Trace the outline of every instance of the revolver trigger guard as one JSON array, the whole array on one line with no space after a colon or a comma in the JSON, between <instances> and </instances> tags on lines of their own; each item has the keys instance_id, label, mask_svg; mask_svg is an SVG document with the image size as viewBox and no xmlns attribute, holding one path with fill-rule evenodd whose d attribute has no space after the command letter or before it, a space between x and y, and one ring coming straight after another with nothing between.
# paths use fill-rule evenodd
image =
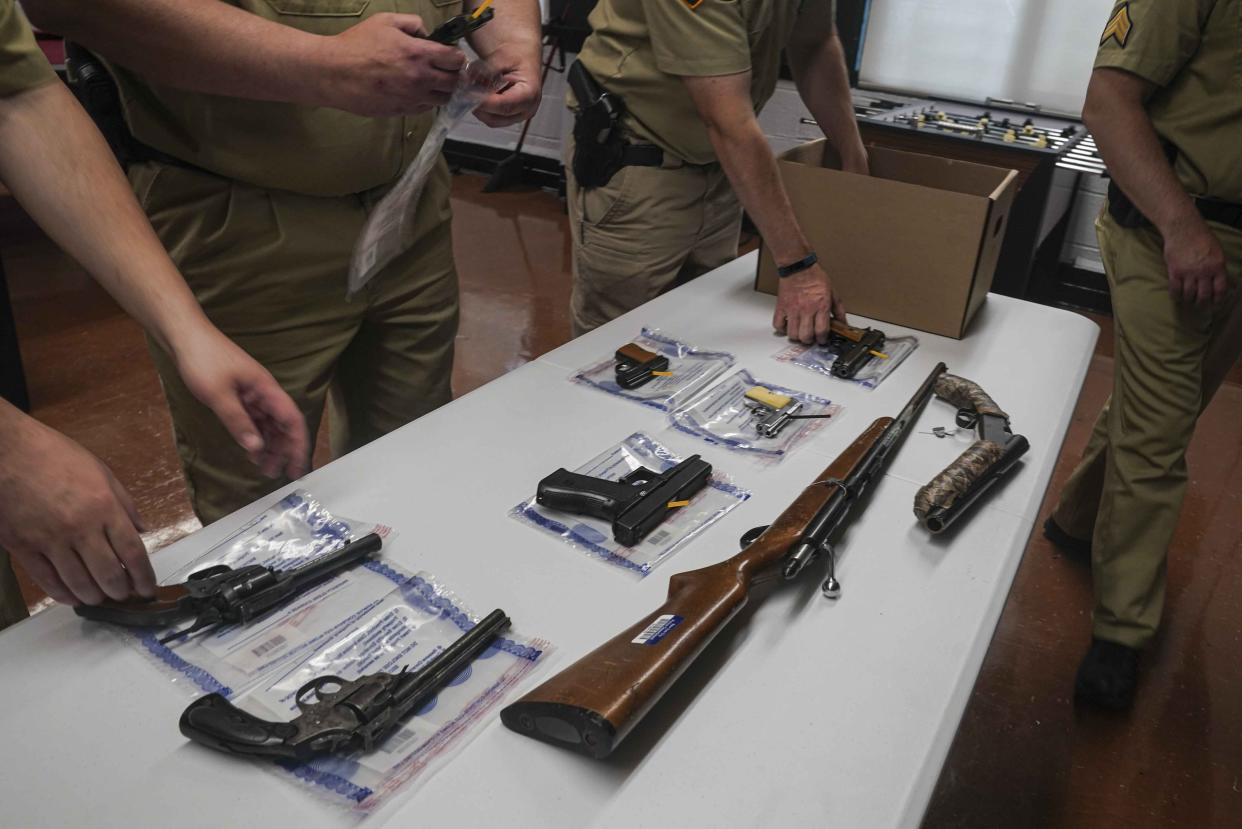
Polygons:
<instances>
[{"instance_id":1,"label":"revolver trigger guard","mask_svg":"<svg viewBox=\"0 0 1242 829\"><path fill-rule=\"evenodd\" d=\"M295 697L295 702L300 710L306 711L316 705L325 703L331 704L337 696L341 695L351 683L343 678L332 675L326 675L312 679L299 688ZM321 688L329 684L337 686L337 690L327 693L321 693ZM307 698L313 693L316 699L309 702Z\"/></svg>"},{"instance_id":2,"label":"revolver trigger guard","mask_svg":"<svg viewBox=\"0 0 1242 829\"><path fill-rule=\"evenodd\" d=\"M232 571L231 567L222 564L209 567L190 574L187 578L187 582L190 582L208 579L225 574Z\"/></svg>"},{"instance_id":3,"label":"revolver trigger guard","mask_svg":"<svg viewBox=\"0 0 1242 829\"><path fill-rule=\"evenodd\" d=\"M963 408L958 410L955 418L955 422L958 427L965 429L973 429L978 421L978 415L973 409Z\"/></svg>"}]
</instances>

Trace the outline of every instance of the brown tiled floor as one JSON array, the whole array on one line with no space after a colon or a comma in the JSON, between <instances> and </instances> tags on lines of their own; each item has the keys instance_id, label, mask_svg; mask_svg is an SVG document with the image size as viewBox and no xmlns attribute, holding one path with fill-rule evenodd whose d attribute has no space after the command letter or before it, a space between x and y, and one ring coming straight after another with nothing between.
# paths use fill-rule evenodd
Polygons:
<instances>
[{"instance_id":1,"label":"brown tiled floor","mask_svg":"<svg viewBox=\"0 0 1242 829\"><path fill-rule=\"evenodd\" d=\"M1242 386L1226 385L1204 417L1190 453L1192 480L1181 524L1171 550L1169 604L1165 632L1144 661L1143 683L1136 709L1125 717L1076 712L1069 699L1073 672L1089 638L1090 579L1087 570L1056 555L1038 535L1032 540L927 815L927 827L1234 827L1242 825L1242 449ZM0 209L0 229L37 415L105 458L136 497L160 544L193 528L171 444L167 415L139 332L98 289L11 210ZM461 176L454 185L455 241L463 289L463 318L454 383L458 393L470 390L564 341L568 335L568 241L558 200L540 191L482 196L480 178ZM1111 383L1111 326L1105 326L1053 484L1054 493L1068 475Z\"/></svg>"}]
</instances>

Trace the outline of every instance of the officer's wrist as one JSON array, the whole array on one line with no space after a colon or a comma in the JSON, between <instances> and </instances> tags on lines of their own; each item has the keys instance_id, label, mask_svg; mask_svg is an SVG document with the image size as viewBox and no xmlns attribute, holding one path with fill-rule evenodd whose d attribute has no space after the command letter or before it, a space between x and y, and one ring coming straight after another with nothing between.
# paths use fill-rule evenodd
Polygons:
<instances>
[{"instance_id":1,"label":"officer's wrist","mask_svg":"<svg viewBox=\"0 0 1242 829\"><path fill-rule=\"evenodd\" d=\"M777 273L779 278L784 279L791 277L809 270L814 267L818 262L818 256L812 251L807 254L798 260L782 262L778 260Z\"/></svg>"}]
</instances>

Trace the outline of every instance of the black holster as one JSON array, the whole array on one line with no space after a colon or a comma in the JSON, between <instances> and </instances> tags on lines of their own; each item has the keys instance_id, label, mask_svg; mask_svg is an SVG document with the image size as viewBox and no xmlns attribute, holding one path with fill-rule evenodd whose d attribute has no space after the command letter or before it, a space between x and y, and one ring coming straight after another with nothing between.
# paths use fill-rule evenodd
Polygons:
<instances>
[{"instance_id":1,"label":"black holster","mask_svg":"<svg viewBox=\"0 0 1242 829\"><path fill-rule=\"evenodd\" d=\"M620 123L625 111L624 102L617 96L604 90L578 61L574 61L568 72L568 82L577 100L578 106L575 113L574 138L575 145L572 166L575 179L580 187L588 189L606 185L625 164L626 143Z\"/></svg>"},{"instance_id":2,"label":"black holster","mask_svg":"<svg viewBox=\"0 0 1242 829\"><path fill-rule=\"evenodd\" d=\"M146 145L133 136L125 120L120 94L115 80L101 60L87 49L74 42L65 41L66 65L70 88L80 104L91 118L113 152L122 168L127 169L130 164L152 161L194 169L199 169L188 163Z\"/></svg>"}]
</instances>

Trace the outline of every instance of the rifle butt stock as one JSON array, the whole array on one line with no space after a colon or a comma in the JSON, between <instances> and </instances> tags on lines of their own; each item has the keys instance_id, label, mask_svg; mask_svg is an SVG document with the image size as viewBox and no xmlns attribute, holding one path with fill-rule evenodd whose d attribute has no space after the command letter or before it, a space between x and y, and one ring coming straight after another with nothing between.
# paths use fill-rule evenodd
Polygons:
<instances>
[{"instance_id":1,"label":"rifle butt stock","mask_svg":"<svg viewBox=\"0 0 1242 829\"><path fill-rule=\"evenodd\" d=\"M501 711L501 721L514 732L600 759L607 757L712 640L745 605L749 594L750 580L736 558L671 577L668 599L661 607Z\"/></svg>"}]
</instances>

